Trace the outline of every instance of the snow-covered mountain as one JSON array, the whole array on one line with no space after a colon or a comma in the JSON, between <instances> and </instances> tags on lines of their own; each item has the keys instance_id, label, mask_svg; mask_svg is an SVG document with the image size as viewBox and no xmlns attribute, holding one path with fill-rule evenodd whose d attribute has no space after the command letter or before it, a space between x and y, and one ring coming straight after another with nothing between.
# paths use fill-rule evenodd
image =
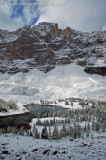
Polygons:
<instances>
[{"instance_id":1,"label":"snow-covered mountain","mask_svg":"<svg viewBox=\"0 0 106 160\"><path fill-rule=\"evenodd\" d=\"M57 24L44 22L31 28L27 27L21 28L14 32L11 32L0 30L0 63L1 65L0 72L4 73L6 72L10 74L12 74L20 72L28 72L33 68L37 67L40 71L47 72L52 69L59 65L66 65L74 62L79 65L84 66L84 71L92 74L95 73L102 75L106 75L106 31L103 32L101 31L89 33L84 33L73 30L71 28L67 27L67 28L63 30L59 29Z\"/></svg>"},{"instance_id":2,"label":"snow-covered mountain","mask_svg":"<svg viewBox=\"0 0 106 160\"><path fill-rule=\"evenodd\" d=\"M2 30L0 30L0 97L7 99L12 99L18 101L35 101L41 99L61 98L74 97L87 97L99 99L104 100L106 96L106 39L106 31L103 32L101 31L89 33L84 33L73 30L68 27L63 30L59 29L57 24L44 22L31 28L27 27L21 28L14 32L10 32Z\"/></svg>"}]
</instances>

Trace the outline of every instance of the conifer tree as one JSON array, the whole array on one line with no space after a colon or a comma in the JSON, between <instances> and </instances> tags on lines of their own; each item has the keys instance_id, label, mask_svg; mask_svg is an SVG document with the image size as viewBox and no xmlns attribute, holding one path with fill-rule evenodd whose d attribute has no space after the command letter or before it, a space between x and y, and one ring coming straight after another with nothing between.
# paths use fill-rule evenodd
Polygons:
<instances>
[{"instance_id":1,"label":"conifer tree","mask_svg":"<svg viewBox=\"0 0 106 160\"><path fill-rule=\"evenodd\" d=\"M76 134L79 139L81 136L81 128L80 124L77 124L76 129Z\"/></svg>"},{"instance_id":2,"label":"conifer tree","mask_svg":"<svg viewBox=\"0 0 106 160\"><path fill-rule=\"evenodd\" d=\"M24 127L22 127L24 126L20 127L20 135L24 136Z\"/></svg>"},{"instance_id":3,"label":"conifer tree","mask_svg":"<svg viewBox=\"0 0 106 160\"><path fill-rule=\"evenodd\" d=\"M60 140L62 137L62 131L63 133L62 129L60 129L59 134L59 136L58 136Z\"/></svg>"},{"instance_id":4,"label":"conifer tree","mask_svg":"<svg viewBox=\"0 0 106 160\"><path fill-rule=\"evenodd\" d=\"M67 134L67 131L65 125L65 123L63 123L62 128L62 135L64 138Z\"/></svg>"},{"instance_id":5,"label":"conifer tree","mask_svg":"<svg viewBox=\"0 0 106 160\"><path fill-rule=\"evenodd\" d=\"M73 130L73 138L77 138L77 127L74 127Z\"/></svg>"},{"instance_id":6,"label":"conifer tree","mask_svg":"<svg viewBox=\"0 0 106 160\"><path fill-rule=\"evenodd\" d=\"M52 138L54 139L58 139L59 137L58 127L55 125L53 131Z\"/></svg>"},{"instance_id":7,"label":"conifer tree","mask_svg":"<svg viewBox=\"0 0 106 160\"><path fill-rule=\"evenodd\" d=\"M88 122L87 127L87 129L90 130L90 124Z\"/></svg>"},{"instance_id":8,"label":"conifer tree","mask_svg":"<svg viewBox=\"0 0 106 160\"><path fill-rule=\"evenodd\" d=\"M40 132L39 134L37 127L36 130L35 136L37 139L40 138Z\"/></svg>"},{"instance_id":9,"label":"conifer tree","mask_svg":"<svg viewBox=\"0 0 106 160\"><path fill-rule=\"evenodd\" d=\"M86 124L85 122L84 131L85 133L87 129Z\"/></svg>"},{"instance_id":10,"label":"conifer tree","mask_svg":"<svg viewBox=\"0 0 106 160\"><path fill-rule=\"evenodd\" d=\"M102 123L101 128L103 133L104 131L105 133L105 123Z\"/></svg>"},{"instance_id":11,"label":"conifer tree","mask_svg":"<svg viewBox=\"0 0 106 160\"><path fill-rule=\"evenodd\" d=\"M16 132L16 128L14 127L13 126L11 130L13 135L13 137Z\"/></svg>"},{"instance_id":12,"label":"conifer tree","mask_svg":"<svg viewBox=\"0 0 106 160\"><path fill-rule=\"evenodd\" d=\"M86 137L89 138L89 130L87 129L86 133Z\"/></svg>"},{"instance_id":13,"label":"conifer tree","mask_svg":"<svg viewBox=\"0 0 106 160\"><path fill-rule=\"evenodd\" d=\"M100 129L100 125L97 121L96 126L96 131L98 132Z\"/></svg>"},{"instance_id":14,"label":"conifer tree","mask_svg":"<svg viewBox=\"0 0 106 160\"><path fill-rule=\"evenodd\" d=\"M50 141L52 137L51 133L51 129L49 125L49 129L48 138Z\"/></svg>"},{"instance_id":15,"label":"conifer tree","mask_svg":"<svg viewBox=\"0 0 106 160\"><path fill-rule=\"evenodd\" d=\"M36 138L36 127L35 122L32 130L33 139L34 138Z\"/></svg>"},{"instance_id":16,"label":"conifer tree","mask_svg":"<svg viewBox=\"0 0 106 160\"><path fill-rule=\"evenodd\" d=\"M11 127L9 125L7 128L7 133L10 133L11 131Z\"/></svg>"},{"instance_id":17,"label":"conifer tree","mask_svg":"<svg viewBox=\"0 0 106 160\"><path fill-rule=\"evenodd\" d=\"M48 139L48 132L46 126L42 129L41 136L41 138L44 139Z\"/></svg>"}]
</instances>

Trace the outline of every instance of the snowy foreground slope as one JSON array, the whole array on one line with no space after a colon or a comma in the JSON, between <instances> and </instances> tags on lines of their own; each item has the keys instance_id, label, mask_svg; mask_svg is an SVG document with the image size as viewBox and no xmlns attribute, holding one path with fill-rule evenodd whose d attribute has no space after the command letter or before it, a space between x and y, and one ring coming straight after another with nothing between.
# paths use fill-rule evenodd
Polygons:
<instances>
[{"instance_id":1,"label":"snowy foreground slope","mask_svg":"<svg viewBox=\"0 0 106 160\"><path fill-rule=\"evenodd\" d=\"M2 98L6 100L11 100L19 102L35 102L40 100L41 99L56 99L60 98L77 97L81 97L101 100L105 100L106 94L106 77L94 74L92 75L88 74L83 71L83 67L80 66L73 63L68 65L62 66L57 66L52 70L46 73L44 73L36 69L34 69L27 73L24 73L20 72L16 74L12 75L6 73L2 74L0 72L0 98Z\"/></svg>"},{"instance_id":2,"label":"snowy foreground slope","mask_svg":"<svg viewBox=\"0 0 106 160\"><path fill-rule=\"evenodd\" d=\"M105 160L106 156L106 145L105 140L106 142L106 135L102 133L100 136L97 132L94 139L90 138L83 138L77 139L73 141L70 141L70 138L68 137L61 140L53 140L53 141L38 139L34 139L31 137L19 136L17 139L17 136L14 136L14 137L10 134L6 135L8 136L2 135L0 137L0 159L11 160L70 160L68 159L75 160Z\"/></svg>"}]
</instances>

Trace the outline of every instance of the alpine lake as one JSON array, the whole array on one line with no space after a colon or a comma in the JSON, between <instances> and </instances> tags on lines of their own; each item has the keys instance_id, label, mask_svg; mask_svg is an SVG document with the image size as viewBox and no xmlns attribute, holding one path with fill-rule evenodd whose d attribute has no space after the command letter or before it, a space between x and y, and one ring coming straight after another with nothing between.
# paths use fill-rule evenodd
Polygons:
<instances>
[{"instance_id":1,"label":"alpine lake","mask_svg":"<svg viewBox=\"0 0 106 160\"><path fill-rule=\"evenodd\" d=\"M22 126L26 129L30 129L30 125L29 124L33 118L37 118L38 114L51 113L56 112L60 110L64 110L63 111L66 109L60 106L44 105L35 104L31 104L29 105L25 105L26 109L30 111L22 114L13 115L3 116L0 117L0 128L7 128L9 126L17 126L15 127L20 128Z\"/></svg>"}]
</instances>

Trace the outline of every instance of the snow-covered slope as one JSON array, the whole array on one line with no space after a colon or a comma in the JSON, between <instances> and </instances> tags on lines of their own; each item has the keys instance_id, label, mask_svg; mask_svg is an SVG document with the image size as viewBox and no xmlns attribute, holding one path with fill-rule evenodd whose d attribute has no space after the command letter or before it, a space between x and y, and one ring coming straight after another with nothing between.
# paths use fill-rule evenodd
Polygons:
<instances>
[{"instance_id":1,"label":"snow-covered slope","mask_svg":"<svg viewBox=\"0 0 106 160\"><path fill-rule=\"evenodd\" d=\"M95 160L99 159L101 160L105 160L106 158L106 142L105 144L106 138L105 133L101 133L101 135L100 136L98 132L97 134L94 135L94 138L82 138L71 141L69 137L65 138L64 138L61 140L55 141L57 140L51 140L35 139L31 137L22 136L18 136L18 138L15 136L13 136L10 134L5 135L1 135L0 140L0 157L1 159L10 160L20 160L18 159L25 160L70 160L88 160L90 159Z\"/></svg>"},{"instance_id":2,"label":"snow-covered slope","mask_svg":"<svg viewBox=\"0 0 106 160\"><path fill-rule=\"evenodd\" d=\"M82 67L73 63L65 66L57 66L52 70L47 73L44 73L38 70L39 69L34 69L27 73L22 73L22 72L12 75L6 73L4 74L0 74L0 97L7 100L11 100L23 102L29 102L37 101L41 99L56 99L60 98L77 97L84 97L97 99L101 100L105 100L106 94L106 77L94 74L95 75L90 75L84 72Z\"/></svg>"}]
</instances>

